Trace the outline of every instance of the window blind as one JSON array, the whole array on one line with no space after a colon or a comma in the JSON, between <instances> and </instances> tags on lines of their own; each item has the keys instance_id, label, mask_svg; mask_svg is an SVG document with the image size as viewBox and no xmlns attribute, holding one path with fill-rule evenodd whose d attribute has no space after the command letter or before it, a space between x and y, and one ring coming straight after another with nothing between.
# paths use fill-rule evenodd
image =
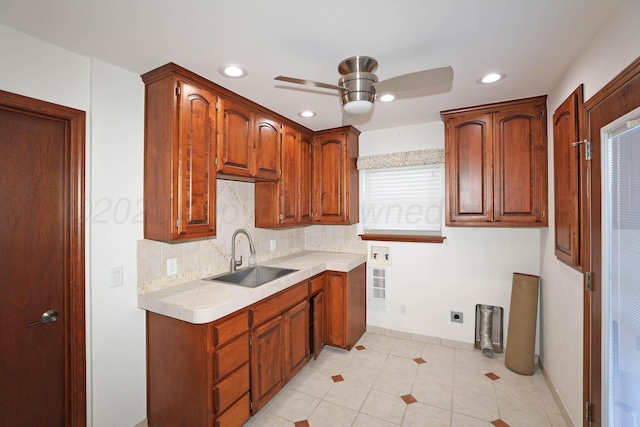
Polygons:
<instances>
[{"instance_id":1,"label":"window blind","mask_svg":"<svg viewBox=\"0 0 640 427\"><path fill-rule=\"evenodd\" d=\"M368 169L363 171L363 195L362 214L365 233L370 232L421 232L432 233L441 231L441 222L443 202L442 164L432 164L379 169Z\"/></svg>"}]
</instances>

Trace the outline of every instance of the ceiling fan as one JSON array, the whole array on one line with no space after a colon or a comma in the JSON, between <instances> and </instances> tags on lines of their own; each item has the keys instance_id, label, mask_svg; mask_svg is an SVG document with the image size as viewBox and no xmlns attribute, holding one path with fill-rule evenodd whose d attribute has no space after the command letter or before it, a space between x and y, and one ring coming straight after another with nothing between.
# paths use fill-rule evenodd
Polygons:
<instances>
[{"instance_id":1,"label":"ceiling fan","mask_svg":"<svg viewBox=\"0 0 640 427\"><path fill-rule=\"evenodd\" d=\"M389 93L396 94L402 92L418 90L451 83L453 79L453 70L450 66L420 71L394 77L379 82L375 73L378 66L377 60L368 56L354 56L341 61L337 69L341 75L337 85L284 76L276 76L275 80L329 89L334 89L339 91L345 112L352 114L365 114L371 110L377 93L382 94Z\"/></svg>"}]
</instances>

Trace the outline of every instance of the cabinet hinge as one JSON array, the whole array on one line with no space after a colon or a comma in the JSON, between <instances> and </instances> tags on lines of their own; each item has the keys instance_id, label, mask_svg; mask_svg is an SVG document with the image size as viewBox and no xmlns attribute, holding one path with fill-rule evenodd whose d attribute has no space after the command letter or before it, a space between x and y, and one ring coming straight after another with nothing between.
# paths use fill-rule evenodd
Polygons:
<instances>
[{"instance_id":1,"label":"cabinet hinge","mask_svg":"<svg viewBox=\"0 0 640 427\"><path fill-rule=\"evenodd\" d=\"M578 141L571 144L575 147L577 147L581 144L585 144L585 160L592 160L592 144L590 140L585 139L580 141Z\"/></svg>"},{"instance_id":2,"label":"cabinet hinge","mask_svg":"<svg viewBox=\"0 0 640 427\"><path fill-rule=\"evenodd\" d=\"M279 220L282 220L283 219L283 215L281 214L279 214Z\"/></svg>"},{"instance_id":3,"label":"cabinet hinge","mask_svg":"<svg viewBox=\"0 0 640 427\"><path fill-rule=\"evenodd\" d=\"M252 345L252 339L253 338L249 337L249 347L253 346Z\"/></svg>"},{"instance_id":4,"label":"cabinet hinge","mask_svg":"<svg viewBox=\"0 0 640 427\"><path fill-rule=\"evenodd\" d=\"M177 218L175 222L175 227L178 228L179 228L179 221Z\"/></svg>"},{"instance_id":5,"label":"cabinet hinge","mask_svg":"<svg viewBox=\"0 0 640 427\"><path fill-rule=\"evenodd\" d=\"M215 106L216 111L220 110L219 109L219 101L216 101Z\"/></svg>"},{"instance_id":6,"label":"cabinet hinge","mask_svg":"<svg viewBox=\"0 0 640 427\"><path fill-rule=\"evenodd\" d=\"M585 290L588 291L593 291L592 274L592 272L585 272L584 275Z\"/></svg>"},{"instance_id":7,"label":"cabinet hinge","mask_svg":"<svg viewBox=\"0 0 640 427\"><path fill-rule=\"evenodd\" d=\"M180 85L177 85L176 88L176 96L180 96L181 92L181 88Z\"/></svg>"},{"instance_id":8,"label":"cabinet hinge","mask_svg":"<svg viewBox=\"0 0 640 427\"><path fill-rule=\"evenodd\" d=\"M586 403L585 401L585 409L584 407L585 413L585 420L588 422L592 422L591 404L592 403L587 401Z\"/></svg>"},{"instance_id":9,"label":"cabinet hinge","mask_svg":"<svg viewBox=\"0 0 640 427\"><path fill-rule=\"evenodd\" d=\"M252 412L253 408L253 403L254 402L250 401L250 409Z\"/></svg>"},{"instance_id":10,"label":"cabinet hinge","mask_svg":"<svg viewBox=\"0 0 640 427\"><path fill-rule=\"evenodd\" d=\"M217 166L218 166L218 158L216 158L218 157L214 158L214 165Z\"/></svg>"}]
</instances>

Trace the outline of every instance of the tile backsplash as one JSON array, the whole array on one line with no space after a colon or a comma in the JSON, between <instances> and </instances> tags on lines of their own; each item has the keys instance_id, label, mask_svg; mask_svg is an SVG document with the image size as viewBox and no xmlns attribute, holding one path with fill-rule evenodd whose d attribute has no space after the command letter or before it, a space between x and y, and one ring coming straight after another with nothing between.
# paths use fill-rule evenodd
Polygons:
<instances>
[{"instance_id":1,"label":"tile backsplash","mask_svg":"<svg viewBox=\"0 0 640 427\"><path fill-rule=\"evenodd\" d=\"M368 245L357 236L357 226L326 226L318 225L281 230L261 229L255 227L254 208L255 204L253 183L222 180L217 180L217 237L208 240L171 244L148 240L138 240L137 251L138 294L144 293L229 271L231 259L231 238L235 230L245 228L251 235L256 248L258 263L304 250L362 253L366 254ZM240 233L236 239L236 258L243 257L243 267L248 264L249 250L248 239ZM178 275L167 276L167 260L177 258ZM271 250L271 241L275 241L275 250Z\"/></svg>"}]
</instances>

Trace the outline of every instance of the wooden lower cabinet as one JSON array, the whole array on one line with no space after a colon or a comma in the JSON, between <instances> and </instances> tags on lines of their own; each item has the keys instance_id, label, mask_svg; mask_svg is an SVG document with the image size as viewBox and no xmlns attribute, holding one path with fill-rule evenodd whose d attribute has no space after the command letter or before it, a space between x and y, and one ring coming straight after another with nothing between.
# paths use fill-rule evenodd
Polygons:
<instances>
[{"instance_id":1,"label":"wooden lower cabinet","mask_svg":"<svg viewBox=\"0 0 640 427\"><path fill-rule=\"evenodd\" d=\"M366 293L365 280L366 264L363 264L348 272L327 272L324 291L325 297L325 344L350 350L364 333L366 329Z\"/></svg>"},{"instance_id":2,"label":"wooden lower cabinet","mask_svg":"<svg viewBox=\"0 0 640 427\"><path fill-rule=\"evenodd\" d=\"M148 426L153 427L190 426L219 426L240 427L250 418L249 401L249 355L248 314L245 310L209 324L192 324L147 311L147 384Z\"/></svg>"},{"instance_id":3,"label":"wooden lower cabinet","mask_svg":"<svg viewBox=\"0 0 640 427\"><path fill-rule=\"evenodd\" d=\"M192 426L223 427L240 427L259 410L305 366L312 354L316 358L325 344L350 349L365 331L366 320L364 264L347 273L329 271L315 276L224 318L207 324L193 324L147 311L147 386L148 426L155 427Z\"/></svg>"}]
</instances>

